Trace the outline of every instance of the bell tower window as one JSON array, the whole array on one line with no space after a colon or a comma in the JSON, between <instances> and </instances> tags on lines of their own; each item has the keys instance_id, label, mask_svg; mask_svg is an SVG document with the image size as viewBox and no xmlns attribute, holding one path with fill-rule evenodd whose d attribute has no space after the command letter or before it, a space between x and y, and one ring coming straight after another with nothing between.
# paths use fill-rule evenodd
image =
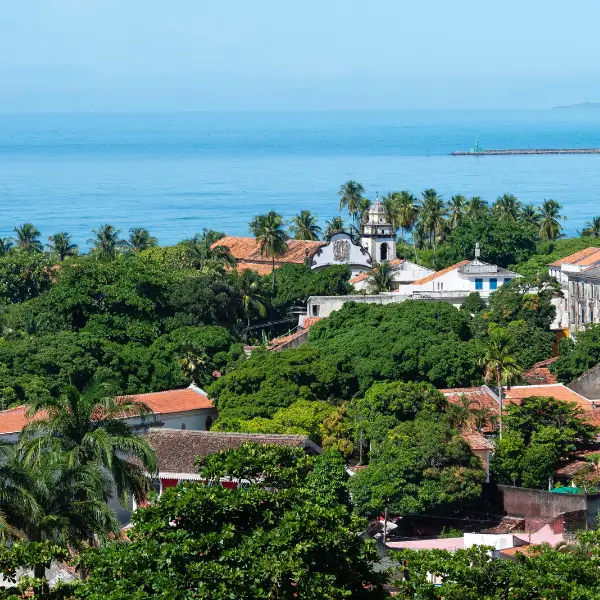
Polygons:
<instances>
[{"instance_id":1,"label":"bell tower window","mask_svg":"<svg viewBox=\"0 0 600 600\"><path fill-rule=\"evenodd\" d=\"M389 252L387 243L382 243L380 247L380 261L384 261L388 260L388 252Z\"/></svg>"}]
</instances>

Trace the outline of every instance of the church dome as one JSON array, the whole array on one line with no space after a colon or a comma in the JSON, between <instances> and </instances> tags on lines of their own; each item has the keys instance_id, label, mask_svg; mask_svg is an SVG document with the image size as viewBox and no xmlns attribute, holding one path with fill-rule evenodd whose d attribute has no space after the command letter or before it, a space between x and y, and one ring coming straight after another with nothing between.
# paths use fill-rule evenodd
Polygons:
<instances>
[{"instance_id":1,"label":"church dome","mask_svg":"<svg viewBox=\"0 0 600 600\"><path fill-rule=\"evenodd\" d=\"M368 220L369 223L382 224L386 224L385 208L383 204L380 200L377 194L376 200L373 204L369 209L368 214L369 215Z\"/></svg>"}]
</instances>

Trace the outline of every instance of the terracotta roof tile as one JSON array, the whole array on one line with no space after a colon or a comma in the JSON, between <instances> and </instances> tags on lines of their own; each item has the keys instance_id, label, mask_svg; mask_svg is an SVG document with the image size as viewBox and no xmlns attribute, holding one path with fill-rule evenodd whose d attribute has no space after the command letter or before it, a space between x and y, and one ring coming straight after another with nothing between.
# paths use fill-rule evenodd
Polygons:
<instances>
[{"instance_id":1,"label":"terracotta roof tile","mask_svg":"<svg viewBox=\"0 0 600 600\"><path fill-rule=\"evenodd\" d=\"M366 271L368 272L361 273L350 280L350 284L358 283L365 280L370 277L372 271ZM393 260L388 263L391 267L396 267L404 263L406 261L403 259L397 259L399 258ZM376 267L373 271L377 271Z\"/></svg>"},{"instance_id":2,"label":"terracotta roof tile","mask_svg":"<svg viewBox=\"0 0 600 600\"><path fill-rule=\"evenodd\" d=\"M496 397L489 392L485 387L481 386L482 387L442 389L438 390L447 398L448 402L455 404L459 404L462 400L463 397L473 401L474 405L478 405L479 408L487 408L497 413L499 409L499 405Z\"/></svg>"},{"instance_id":3,"label":"terracotta roof tile","mask_svg":"<svg viewBox=\"0 0 600 600\"><path fill-rule=\"evenodd\" d=\"M472 431L468 432L462 432L461 437L468 443L472 450L494 450L494 445L489 441L480 433L476 431Z\"/></svg>"},{"instance_id":4,"label":"terracotta roof tile","mask_svg":"<svg viewBox=\"0 0 600 600\"><path fill-rule=\"evenodd\" d=\"M322 317L306 317L304 320L303 325L304 329L309 329L316 323L322 320L324 318Z\"/></svg>"},{"instance_id":5,"label":"terracotta roof tile","mask_svg":"<svg viewBox=\"0 0 600 600\"><path fill-rule=\"evenodd\" d=\"M600 248L594 247L589 247L549 264L550 267L559 267L565 264L590 265L600 262Z\"/></svg>"},{"instance_id":6,"label":"terracotta roof tile","mask_svg":"<svg viewBox=\"0 0 600 600\"><path fill-rule=\"evenodd\" d=\"M251 442L309 449L316 453L320 452L320 448L311 442L306 435L249 434L237 433L168 429L161 428L157 429L151 428L145 437L156 453L159 468L159 472L190 474L196 473L195 461L196 457L204 457L224 450L235 449L244 443Z\"/></svg>"},{"instance_id":7,"label":"terracotta roof tile","mask_svg":"<svg viewBox=\"0 0 600 600\"><path fill-rule=\"evenodd\" d=\"M273 270L272 264L263 263L247 262L242 263L238 263L237 267L236 267L238 271L242 271L251 270L256 272L262 276L271 274ZM280 267L280 264L275 264L276 269Z\"/></svg>"},{"instance_id":8,"label":"terracotta roof tile","mask_svg":"<svg viewBox=\"0 0 600 600\"><path fill-rule=\"evenodd\" d=\"M227 236L213 243L212 247L220 246L224 246L228 248L233 256L239 261L252 262L267 262L272 263L271 259L261 254L259 244L255 238L251 237ZM320 247L327 244L321 241L291 240L287 240L288 251L284 256L280 257L275 260L276 264L294 263L303 264L307 256L311 257Z\"/></svg>"},{"instance_id":9,"label":"terracotta roof tile","mask_svg":"<svg viewBox=\"0 0 600 600\"><path fill-rule=\"evenodd\" d=\"M523 373L521 377L525 383L529 385L550 384L554 384L558 383L556 376L549 370L548 366L554 363L559 357L554 357L535 364L528 370Z\"/></svg>"},{"instance_id":10,"label":"terracotta roof tile","mask_svg":"<svg viewBox=\"0 0 600 600\"><path fill-rule=\"evenodd\" d=\"M457 269L470 263L472 261L466 260L460 262L446 268L442 270L436 272L426 277L416 281L411 285L420 285L425 284L438 278L452 271Z\"/></svg>"},{"instance_id":11,"label":"terracotta roof tile","mask_svg":"<svg viewBox=\"0 0 600 600\"><path fill-rule=\"evenodd\" d=\"M556 472L557 475L570 478L577 474L579 470L585 467L593 466L591 462L587 458L593 455L600 455L600 448L593 450L588 450L577 452L570 461L560 467ZM589 479L596 478L600 475L600 473L597 468L591 471L589 475Z\"/></svg>"},{"instance_id":12,"label":"terracotta roof tile","mask_svg":"<svg viewBox=\"0 0 600 600\"><path fill-rule=\"evenodd\" d=\"M193 410L215 408L208 397L192 388L188 388L143 394L138 394L131 397L147 405L153 414L163 414L185 412ZM0 435L6 435L20 432L30 420L26 415L28 406L21 406L0 412ZM123 418L129 416L124 413Z\"/></svg>"}]
</instances>

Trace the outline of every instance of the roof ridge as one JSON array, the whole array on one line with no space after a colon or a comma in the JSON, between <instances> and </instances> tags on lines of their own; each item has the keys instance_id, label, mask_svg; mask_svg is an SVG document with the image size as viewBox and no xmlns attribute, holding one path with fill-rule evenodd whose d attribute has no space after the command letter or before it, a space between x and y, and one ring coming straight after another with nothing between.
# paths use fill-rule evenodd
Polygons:
<instances>
[{"instance_id":1,"label":"roof ridge","mask_svg":"<svg viewBox=\"0 0 600 600\"><path fill-rule=\"evenodd\" d=\"M201 396L207 397L207 395L195 389L191 386L188 386L180 388L173 388L168 390L164 390L155 392L150 392L129 394L125 394L118 396L121 397L134 398L140 396L146 396L164 394L177 392L186 390L190 390Z\"/></svg>"},{"instance_id":2,"label":"roof ridge","mask_svg":"<svg viewBox=\"0 0 600 600\"><path fill-rule=\"evenodd\" d=\"M213 436L236 437L270 438L287 439L308 439L308 434L276 434L256 433L234 432L227 432L204 430L183 430L175 428L169 428L161 427L159 428L151 428L148 432L148 434L154 434L173 433L175 432L179 435L200 435Z\"/></svg>"},{"instance_id":3,"label":"roof ridge","mask_svg":"<svg viewBox=\"0 0 600 600\"><path fill-rule=\"evenodd\" d=\"M414 282L410 285L421 285L432 281L437 278L461 267L473 261L469 260L464 260L452 265L447 267Z\"/></svg>"}]
</instances>

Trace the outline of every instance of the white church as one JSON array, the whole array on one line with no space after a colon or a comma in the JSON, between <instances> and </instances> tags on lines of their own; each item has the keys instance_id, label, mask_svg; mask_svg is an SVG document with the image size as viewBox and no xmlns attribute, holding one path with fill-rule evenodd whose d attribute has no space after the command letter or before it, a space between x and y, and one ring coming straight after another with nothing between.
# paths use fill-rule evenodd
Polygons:
<instances>
[{"instance_id":1,"label":"white church","mask_svg":"<svg viewBox=\"0 0 600 600\"><path fill-rule=\"evenodd\" d=\"M367 291L368 285L369 273L380 264L388 262L392 268L395 288L408 284L431 275L435 272L403 259L396 259L396 231L392 224L386 222L385 209L378 197L369 210L367 218L363 224L360 239L356 238L348 232L340 231L328 237L327 242L314 253L310 265L312 269L319 269L334 265L346 265L350 268L352 275L351 282L357 291Z\"/></svg>"}]
</instances>

